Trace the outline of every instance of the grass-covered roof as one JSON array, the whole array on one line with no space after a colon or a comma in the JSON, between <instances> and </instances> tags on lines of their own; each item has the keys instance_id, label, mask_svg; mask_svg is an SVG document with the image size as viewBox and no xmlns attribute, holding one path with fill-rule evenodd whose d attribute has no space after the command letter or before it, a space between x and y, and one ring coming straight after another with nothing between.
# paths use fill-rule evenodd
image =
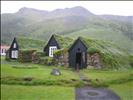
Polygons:
<instances>
[{"instance_id":1,"label":"grass-covered roof","mask_svg":"<svg viewBox=\"0 0 133 100\"><path fill-rule=\"evenodd\" d=\"M118 54L116 55L124 55L127 53L123 50L125 49L123 49L111 42L107 41L93 39L80 37L77 39L79 39L84 43L88 50L86 51L89 53L90 53L92 49L94 52L105 53L109 53L114 55ZM68 47L69 50L72 46L77 40L75 40L74 42L73 40L73 44L72 42Z\"/></svg>"},{"instance_id":2,"label":"grass-covered roof","mask_svg":"<svg viewBox=\"0 0 133 100\"><path fill-rule=\"evenodd\" d=\"M23 37L17 37L17 41L20 49L26 50L30 49L39 50L37 51L42 51L43 49L43 48L45 41L34 39Z\"/></svg>"},{"instance_id":3,"label":"grass-covered roof","mask_svg":"<svg viewBox=\"0 0 133 100\"><path fill-rule=\"evenodd\" d=\"M62 48L67 48L72 44L74 40L68 37L64 37L56 34L53 34L53 36L56 40L57 41L59 46Z\"/></svg>"},{"instance_id":4,"label":"grass-covered roof","mask_svg":"<svg viewBox=\"0 0 133 100\"><path fill-rule=\"evenodd\" d=\"M125 54L125 51L121 48L113 43L108 41L99 40L87 38L80 37L81 41L86 45L87 48L88 46L88 53L91 48L92 50L92 48L97 50L102 53L107 53L118 54L122 55Z\"/></svg>"},{"instance_id":5,"label":"grass-covered roof","mask_svg":"<svg viewBox=\"0 0 133 100\"><path fill-rule=\"evenodd\" d=\"M87 38L79 37L80 40L85 44L88 49L88 54L90 51L90 50L94 49L101 53L110 53L114 55L117 55L115 54L120 55L124 55L127 53L124 51L125 50L121 48L115 44L111 42L107 41L100 40ZM69 37L65 37L55 34L53 34L54 37L58 43L61 48L65 48L69 49L73 44L76 40L73 40L73 39Z\"/></svg>"}]
</instances>

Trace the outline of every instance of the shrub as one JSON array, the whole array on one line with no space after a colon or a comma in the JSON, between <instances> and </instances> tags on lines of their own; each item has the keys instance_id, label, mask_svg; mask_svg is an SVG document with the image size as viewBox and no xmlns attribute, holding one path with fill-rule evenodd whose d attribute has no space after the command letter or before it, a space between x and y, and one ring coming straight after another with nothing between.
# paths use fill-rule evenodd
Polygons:
<instances>
[{"instance_id":1,"label":"shrub","mask_svg":"<svg viewBox=\"0 0 133 100\"><path fill-rule=\"evenodd\" d=\"M31 62L32 60L32 54L37 50L20 50L19 53L18 61L21 62Z\"/></svg>"},{"instance_id":2,"label":"shrub","mask_svg":"<svg viewBox=\"0 0 133 100\"><path fill-rule=\"evenodd\" d=\"M32 55L32 63L40 63L41 57L45 57L46 55L46 53L42 52L34 52Z\"/></svg>"},{"instance_id":3,"label":"shrub","mask_svg":"<svg viewBox=\"0 0 133 100\"><path fill-rule=\"evenodd\" d=\"M56 56L56 57L61 55L67 52L69 50L65 49L59 49L61 50L57 50L54 52L54 56Z\"/></svg>"},{"instance_id":4,"label":"shrub","mask_svg":"<svg viewBox=\"0 0 133 100\"><path fill-rule=\"evenodd\" d=\"M91 55L96 53L100 53L100 51L98 49L90 47L88 50L88 53Z\"/></svg>"},{"instance_id":5,"label":"shrub","mask_svg":"<svg viewBox=\"0 0 133 100\"><path fill-rule=\"evenodd\" d=\"M44 52L35 52L36 55L40 57L45 57L46 55L46 53Z\"/></svg>"},{"instance_id":6,"label":"shrub","mask_svg":"<svg viewBox=\"0 0 133 100\"><path fill-rule=\"evenodd\" d=\"M54 59L51 57L41 57L40 60L39 64L40 63L41 64L50 65L54 65L55 63Z\"/></svg>"}]
</instances>

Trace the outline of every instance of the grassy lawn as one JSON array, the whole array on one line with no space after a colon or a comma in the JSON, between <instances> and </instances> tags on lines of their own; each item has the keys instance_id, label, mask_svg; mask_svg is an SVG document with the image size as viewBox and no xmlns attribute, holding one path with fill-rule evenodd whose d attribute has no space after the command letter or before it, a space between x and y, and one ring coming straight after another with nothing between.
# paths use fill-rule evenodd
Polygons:
<instances>
[{"instance_id":1,"label":"grassy lawn","mask_svg":"<svg viewBox=\"0 0 133 100\"><path fill-rule=\"evenodd\" d=\"M62 75L58 76L54 76L50 74L52 70L52 68L56 68L52 66L36 65L38 64L25 63L25 64L17 62L9 62L2 60L1 71L1 73L2 83L11 84L29 84L36 85L34 84L39 85L64 85L62 86L67 85L72 86L77 84L78 86L79 82L78 83L79 78L78 75L74 72L69 69L70 70L63 68L59 67L60 70ZM33 80L29 82L30 81L25 81L24 82L25 78L30 78ZM26 67L30 67L31 68L26 68ZM72 81L72 80L76 80L77 81ZM15 69L14 67L15 65Z\"/></svg>"},{"instance_id":2,"label":"grassy lawn","mask_svg":"<svg viewBox=\"0 0 133 100\"><path fill-rule=\"evenodd\" d=\"M52 86L29 86L13 85L2 85L1 88L2 89L1 94L1 100L74 100L75 95L74 92L74 88L70 87L66 87Z\"/></svg>"},{"instance_id":3,"label":"grassy lawn","mask_svg":"<svg viewBox=\"0 0 133 100\"><path fill-rule=\"evenodd\" d=\"M53 70L51 69L56 67L52 66L49 66L33 64L27 63L9 62L5 61L2 57L1 70L2 96L2 100L74 100L74 88L80 84L79 78L78 74L74 72L70 69L67 69L62 67L58 67L61 71L62 75L60 76L54 76L49 73ZM97 80L108 85L110 89L114 90L121 98L123 100L132 100L133 90L133 70L117 71L109 71L95 70L91 70L85 69L80 71L82 74L92 81ZM28 81L24 80L26 78L32 78L32 81ZM28 67L30 68L25 68Z\"/></svg>"},{"instance_id":4,"label":"grassy lawn","mask_svg":"<svg viewBox=\"0 0 133 100\"><path fill-rule=\"evenodd\" d=\"M110 85L110 87L108 88L110 88L114 91L120 96L122 100L133 100L133 81L131 82L124 83L122 84L118 84Z\"/></svg>"},{"instance_id":5,"label":"grassy lawn","mask_svg":"<svg viewBox=\"0 0 133 100\"><path fill-rule=\"evenodd\" d=\"M21 77L27 77L25 76L37 78L44 80L43 79L47 80L48 79L52 79L56 80L61 79L71 79L75 78L73 79L78 79L78 77L74 72L67 70L60 69L62 74L61 76L56 76L50 75L51 72L54 67L50 66L45 66L30 64L24 64L18 63L20 64L14 63L11 63L7 64L2 64L1 68L2 72L2 74L1 72L2 77L8 76ZM29 69L21 68L18 67L24 67L22 66L26 67L25 66L29 67L27 66L31 66L34 67ZM16 66L19 68L13 68L13 66L17 67Z\"/></svg>"},{"instance_id":6,"label":"grassy lawn","mask_svg":"<svg viewBox=\"0 0 133 100\"><path fill-rule=\"evenodd\" d=\"M89 78L87 79L96 80L97 79L102 82L109 84L117 84L129 81L132 81L133 79L132 75L133 77L133 70L127 70L123 71L125 70L121 71L109 71L95 70L90 70L84 69L86 70L82 70L81 73L82 73L87 77Z\"/></svg>"}]
</instances>

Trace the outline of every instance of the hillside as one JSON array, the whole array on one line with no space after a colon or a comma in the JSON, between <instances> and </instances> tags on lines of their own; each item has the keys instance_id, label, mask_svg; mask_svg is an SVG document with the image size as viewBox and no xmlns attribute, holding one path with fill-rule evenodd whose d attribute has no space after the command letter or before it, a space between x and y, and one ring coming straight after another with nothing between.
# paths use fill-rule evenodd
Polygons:
<instances>
[{"instance_id":1,"label":"hillside","mask_svg":"<svg viewBox=\"0 0 133 100\"><path fill-rule=\"evenodd\" d=\"M20 9L18 12L10 14L2 14L1 17L1 26L2 44L10 44L10 42L14 36L23 37L31 37L29 38L45 41L54 33L59 34L65 36L76 38L79 36L97 39L100 40L104 40L108 41L113 42L126 50L129 54L133 54L133 35L132 20L133 16L127 16L107 15L96 15L86 9L82 7L77 6L77 7L61 9L57 9L52 11L47 11L39 10L31 8L27 8L25 7Z\"/></svg>"}]
</instances>

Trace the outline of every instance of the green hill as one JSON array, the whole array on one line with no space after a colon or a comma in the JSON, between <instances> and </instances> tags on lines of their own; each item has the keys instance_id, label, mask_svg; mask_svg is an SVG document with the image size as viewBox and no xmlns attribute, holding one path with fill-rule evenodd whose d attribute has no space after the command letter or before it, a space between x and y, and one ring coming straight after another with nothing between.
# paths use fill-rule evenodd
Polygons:
<instances>
[{"instance_id":1,"label":"green hill","mask_svg":"<svg viewBox=\"0 0 133 100\"><path fill-rule=\"evenodd\" d=\"M52 11L46 11L29 8L21 8L18 12L10 14L11 13L5 14L1 14L1 37L2 35L1 42L3 44L10 44L14 36L21 37L29 37L36 40L42 41L46 41L50 38L51 34L55 34L54 33L68 37L76 39L78 36L82 36L82 37L95 39L105 41L103 40L108 41L113 43L117 45L128 53L128 54L133 55L133 35L132 20L133 16L129 16L101 15L96 15L92 13L86 9L82 7L77 7L61 9L57 9Z\"/></svg>"}]
</instances>

